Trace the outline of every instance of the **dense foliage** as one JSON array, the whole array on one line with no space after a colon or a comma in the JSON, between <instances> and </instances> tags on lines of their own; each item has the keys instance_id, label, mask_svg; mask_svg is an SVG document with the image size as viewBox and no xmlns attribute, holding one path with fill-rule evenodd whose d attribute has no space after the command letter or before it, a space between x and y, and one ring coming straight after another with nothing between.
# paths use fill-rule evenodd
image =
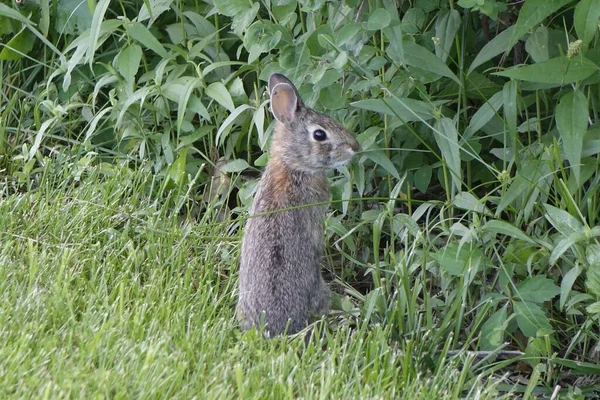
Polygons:
<instances>
[{"instance_id":1,"label":"dense foliage","mask_svg":"<svg viewBox=\"0 0 600 400\"><path fill-rule=\"evenodd\" d=\"M328 267L339 293L340 324L369 328L381 324L389 329L389 343L404 343L432 336L419 352L435 359L452 351L487 351L501 360L483 359L474 372L526 371L530 386L551 394L556 385L580 387L576 391L590 394L600 389L600 211L599 42L600 1L592 0L530 0L513 2L496 0L335 1L243 0L97 2L26 0L12 4L0 3L0 171L2 196L35 189L49 162L69 164L74 181L83 179L91 167L112 175L116 164L134 169L147 165L159 179L148 190L177 211L205 214L217 210L224 226L222 235L238 236L254 191L256 172L266 164L272 124L264 82L272 71L282 72L295 82L305 102L339 120L358 138L362 149L355 163L332 174L333 208L327 221ZM506 350L522 352L520 357L503 359ZM234 259L228 277L235 280Z\"/></svg>"}]
</instances>

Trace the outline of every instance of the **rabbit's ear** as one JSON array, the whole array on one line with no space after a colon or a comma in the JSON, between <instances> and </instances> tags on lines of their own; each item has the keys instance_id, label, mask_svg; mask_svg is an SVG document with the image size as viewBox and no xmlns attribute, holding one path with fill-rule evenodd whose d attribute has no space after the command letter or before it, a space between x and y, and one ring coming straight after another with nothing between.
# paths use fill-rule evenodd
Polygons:
<instances>
[{"instance_id":1,"label":"rabbit's ear","mask_svg":"<svg viewBox=\"0 0 600 400\"><path fill-rule=\"evenodd\" d=\"M283 123L293 121L300 102L296 89L292 83L284 76L282 74L274 73L269 77L269 86L271 106L274 117L279 121Z\"/></svg>"}]
</instances>

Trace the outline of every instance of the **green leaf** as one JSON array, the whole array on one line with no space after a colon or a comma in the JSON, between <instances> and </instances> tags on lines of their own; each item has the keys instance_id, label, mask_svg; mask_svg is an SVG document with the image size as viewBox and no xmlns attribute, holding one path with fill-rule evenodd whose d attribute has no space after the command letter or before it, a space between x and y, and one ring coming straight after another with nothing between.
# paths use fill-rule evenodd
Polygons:
<instances>
[{"instance_id":1,"label":"green leaf","mask_svg":"<svg viewBox=\"0 0 600 400\"><path fill-rule=\"evenodd\" d=\"M460 146L458 142L458 133L454 123L451 119L444 117L437 121L434 127L434 135L442 156L449 169L453 185L457 192L461 190L462 182L462 175L460 153Z\"/></svg>"},{"instance_id":2,"label":"green leaf","mask_svg":"<svg viewBox=\"0 0 600 400\"><path fill-rule=\"evenodd\" d=\"M520 240L530 243L535 244L535 241L525 234L524 232L507 222L498 220L490 220L482 227L482 231L494 234L500 234L509 236L514 238Z\"/></svg>"},{"instance_id":3,"label":"green leaf","mask_svg":"<svg viewBox=\"0 0 600 400\"><path fill-rule=\"evenodd\" d=\"M151 24L163 13L169 10L174 0L145 0L142 5L139 12L137 17L137 21L140 22L147 20L151 18L150 23Z\"/></svg>"},{"instance_id":4,"label":"green leaf","mask_svg":"<svg viewBox=\"0 0 600 400\"><path fill-rule=\"evenodd\" d=\"M482 326L480 335L481 341L481 350L488 351L494 350L503 344L505 332L508 326L507 311L507 304L494 313Z\"/></svg>"},{"instance_id":5,"label":"green leaf","mask_svg":"<svg viewBox=\"0 0 600 400\"><path fill-rule=\"evenodd\" d=\"M593 74L598 72L599 68L594 62L580 55L570 59L566 56L556 57L540 63L518 67L495 73L497 75L529 82L565 85L586 79Z\"/></svg>"},{"instance_id":6,"label":"green leaf","mask_svg":"<svg viewBox=\"0 0 600 400\"><path fill-rule=\"evenodd\" d=\"M554 332L547 317L542 309L536 303L517 301L513 301L513 308L516 318L518 326L525 336L531 337L543 336Z\"/></svg>"},{"instance_id":7,"label":"green leaf","mask_svg":"<svg viewBox=\"0 0 600 400\"><path fill-rule=\"evenodd\" d=\"M224 107L229 111L232 112L236 109L230 94L224 84L220 82L213 82L206 88L205 93Z\"/></svg>"},{"instance_id":8,"label":"green leaf","mask_svg":"<svg viewBox=\"0 0 600 400\"><path fill-rule=\"evenodd\" d=\"M439 45L435 45L435 52L437 57L442 60L445 64L455 40L456 33L457 33L461 24L461 18L459 12L453 8L451 11L447 13L442 17L437 19L435 26L435 34L439 41Z\"/></svg>"},{"instance_id":9,"label":"green leaf","mask_svg":"<svg viewBox=\"0 0 600 400\"><path fill-rule=\"evenodd\" d=\"M432 178L433 168L429 165L423 165L417 169L414 173L414 184L417 189L422 193L426 193Z\"/></svg>"},{"instance_id":10,"label":"green leaf","mask_svg":"<svg viewBox=\"0 0 600 400\"><path fill-rule=\"evenodd\" d=\"M130 22L125 24L126 31L132 38L136 40L147 48L153 51L159 55L164 58L168 57L168 53L160 42L156 38L145 26L138 22Z\"/></svg>"},{"instance_id":11,"label":"green leaf","mask_svg":"<svg viewBox=\"0 0 600 400\"><path fill-rule=\"evenodd\" d=\"M588 237L585 233L581 232L575 232L559 241L550 255L549 260L550 265L554 265L562 255L565 252L575 244L588 239Z\"/></svg>"},{"instance_id":12,"label":"green leaf","mask_svg":"<svg viewBox=\"0 0 600 400\"><path fill-rule=\"evenodd\" d=\"M470 74L474 69L498 55L510 50L508 44L514 28L514 26L510 26L510 27L503 31L486 44L479 52L471 64L468 70L467 74Z\"/></svg>"},{"instance_id":13,"label":"green leaf","mask_svg":"<svg viewBox=\"0 0 600 400\"><path fill-rule=\"evenodd\" d=\"M14 61L19 59L30 52L33 47L35 43L35 37L31 31L24 27L19 33L18 33L3 46L2 47L2 51L0 51L0 60Z\"/></svg>"},{"instance_id":14,"label":"green leaf","mask_svg":"<svg viewBox=\"0 0 600 400\"><path fill-rule=\"evenodd\" d=\"M62 0L55 3L56 5L56 17L54 21L54 29L64 35L81 35L91 27L92 21L92 9L80 0Z\"/></svg>"},{"instance_id":15,"label":"green leaf","mask_svg":"<svg viewBox=\"0 0 600 400\"><path fill-rule=\"evenodd\" d=\"M364 156L372 160L373 162L382 167L388 172L396 179L400 179L400 176L395 166L394 165L382 150L378 150L374 151L370 150L367 152L363 152Z\"/></svg>"},{"instance_id":16,"label":"green leaf","mask_svg":"<svg viewBox=\"0 0 600 400\"><path fill-rule=\"evenodd\" d=\"M568 271L564 276L561 283L560 292L560 309L563 310L569 295L571 293L572 287L576 280L579 275L581 274L582 270L581 266L578 264Z\"/></svg>"},{"instance_id":17,"label":"green leaf","mask_svg":"<svg viewBox=\"0 0 600 400\"><path fill-rule=\"evenodd\" d=\"M484 255L482 251L476 247L469 244L461 246L457 242L452 242L436 253L431 253L431 257L438 262L441 269L446 271L450 274L456 276L461 276L471 270L478 271L484 261Z\"/></svg>"},{"instance_id":18,"label":"green leaf","mask_svg":"<svg viewBox=\"0 0 600 400\"><path fill-rule=\"evenodd\" d=\"M178 135L181 134L181 128L183 124L185 114L188 107L188 103L192 94L196 87L200 86L202 83L202 78L193 78L184 86L184 90L181 91L178 101L177 131ZM193 111L197 111L195 110L189 109Z\"/></svg>"},{"instance_id":19,"label":"green leaf","mask_svg":"<svg viewBox=\"0 0 600 400\"><path fill-rule=\"evenodd\" d=\"M125 47L117 56L115 62L115 66L117 70L124 78L130 87L133 87L135 76L138 71L140 65L142 54L142 50L140 46L136 44Z\"/></svg>"},{"instance_id":20,"label":"green leaf","mask_svg":"<svg viewBox=\"0 0 600 400\"><path fill-rule=\"evenodd\" d=\"M255 2L252 7L240 13L235 15L232 22L232 27L235 34L242 36L249 26L254 20L260 8L260 2Z\"/></svg>"},{"instance_id":21,"label":"green leaf","mask_svg":"<svg viewBox=\"0 0 600 400\"><path fill-rule=\"evenodd\" d=\"M91 68L95 52L98 45L98 41L100 34L101 26L111 0L99 0L94 11L92 22L90 30L90 34L88 40L89 45L88 45L86 54L88 62Z\"/></svg>"},{"instance_id":22,"label":"green leaf","mask_svg":"<svg viewBox=\"0 0 600 400\"><path fill-rule=\"evenodd\" d=\"M588 102L586 97L580 91L576 90L568 93L561 98L556 108L556 114L555 116L557 127L561 136L565 153L575 177L576 182L580 184L580 167L584 136L586 135L588 123Z\"/></svg>"},{"instance_id":23,"label":"green leaf","mask_svg":"<svg viewBox=\"0 0 600 400\"><path fill-rule=\"evenodd\" d=\"M548 60L552 58L560 56L566 52L568 46L565 42L564 32L561 30L550 29L544 26L540 26L535 32L528 37L525 46L526 51L531 57L535 63L540 63Z\"/></svg>"},{"instance_id":24,"label":"green leaf","mask_svg":"<svg viewBox=\"0 0 600 400\"><path fill-rule=\"evenodd\" d=\"M401 24L396 21L390 26L389 26L383 30L384 34L389 41L389 45L386 52L390 59L397 63L404 63L404 55L402 33Z\"/></svg>"},{"instance_id":25,"label":"green leaf","mask_svg":"<svg viewBox=\"0 0 600 400\"><path fill-rule=\"evenodd\" d=\"M425 121L433 118L433 106L422 101L408 98L382 98L380 99L376 99L362 100L351 103L351 106L358 108L381 113L396 117L405 123L416 121Z\"/></svg>"},{"instance_id":26,"label":"green leaf","mask_svg":"<svg viewBox=\"0 0 600 400\"><path fill-rule=\"evenodd\" d=\"M240 172L248 168L249 168L249 164L243 159L237 159L230 161L226 164L220 168L220 171L224 173L235 173Z\"/></svg>"},{"instance_id":27,"label":"green leaf","mask_svg":"<svg viewBox=\"0 0 600 400\"><path fill-rule=\"evenodd\" d=\"M387 10L382 8L379 8L370 13L366 26L366 30L374 31L382 29L390 25L391 20L391 16Z\"/></svg>"},{"instance_id":28,"label":"green leaf","mask_svg":"<svg viewBox=\"0 0 600 400\"><path fill-rule=\"evenodd\" d=\"M456 195L453 201L453 205L458 208L465 210L471 211L488 215L492 215L491 211L486 207L484 202L478 199L472 194L468 192L463 191Z\"/></svg>"},{"instance_id":29,"label":"green leaf","mask_svg":"<svg viewBox=\"0 0 600 400\"><path fill-rule=\"evenodd\" d=\"M416 67L432 73L452 79L460 85L461 83L454 73L437 57L431 52L425 48L411 41L405 40L403 43L403 51L405 63L410 66Z\"/></svg>"},{"instance_id":30,"label":"green leaf","mask_svg":"<svg viewBox=\"0 0 600 400\"><path fill-rule=\"evenodd\" d=\"M600 2L597 0L580 0L575 7L574 18L575 29L578 37L583 42L583 46L587 47L594 37L598 29L598 25L600 18Z\"/></svg>"},{"instance_id":31,"label":"green leaf","mask_svg":"<svg viewBox=\"0 0 600 400\"><path fill-rule=\"evenodd\" d=\"M570 3L574 0L526 0L523 6L518 13L518 19L510 41L509 42L509 48L512 48L519 39L550 15L565 5Z\"/></svg>"},{"instance_id":32,"label":"green leaf","mask_svg":"<svg viewBox=\"0 0 600 400\"><path fill-rule=\"evenodd\" d=\"M485 126L493 117L499 113L503 105L503 90L496 93L488 100L484 104L480 106L471 119L461 141L461 143L471 138L474 134Z\"/></svg>"},{"instance_id":33,"label":"green leaf","mask_svg":"<svg viewBox=\"0 0 600 400\"><path fill-rule=\"evenodd\" d=\"M223 132L230 127L230 126L241 113L247 110L252 108L251 106L246 104L242 104L231 112L231 113L222 123L217 132L215 141L219 145L221 144L222 136Z\"/></svg>"},{"instance_id":34,"label":"green leaf","mask_svg":"<svg viewBox=\"0 0 600 400\"><path fill-rule=\"evenodd\" d=\"M542 276L535 276L523 280L516 288L517 293L515 297L522 301L529 301L537 303L541 303L550 300L560 293L560 289L552 280Z\"/></svg>"},{"instance_id":35,"label":"green leaf","mask_svg":"<svg viewBox=\"0 0 600 400\"><path fill-rule=\"evenodd\" d=\"M579 220L569 214L568 212L548 204L542 204L546 212L545 216L548 221L553 225L555 229L563 235L568 236L576 232L580 232L583 230L584 226Z\"/></svg>"},{"instance_id":36,"label":"green leaf","mask_svg":"<svg viewBox=\"0 0 600 400\"><path fill-rule=\"evenodd\" d=\"M35 24L30 20L24 16L18 11L6 5L7 4L0 3L0 15L19 21L27 25L35 26Z\"/></svg>"},{"instance_id":37,"label":"green leaf","mask_svg":"<svg viewBox=\"0 0 600 400\"><path fill-rule=\"evenodd\" d=\"M219 14L222 14L231 17L233 17L251 8L253 4L248 0L213 0L214 4Z\"/></svg>"}]
</instances>

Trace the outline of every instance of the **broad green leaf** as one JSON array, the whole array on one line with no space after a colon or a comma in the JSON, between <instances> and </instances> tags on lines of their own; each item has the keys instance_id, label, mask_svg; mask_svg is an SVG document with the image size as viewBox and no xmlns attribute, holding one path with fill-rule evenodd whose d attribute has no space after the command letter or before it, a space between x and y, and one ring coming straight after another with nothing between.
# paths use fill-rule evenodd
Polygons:
<instances>
[{"instance_id":1,"label":"broad green leaf","mask_svg":"<svg viewBox=\"0 0 600 400\"><path fill-rule=\"evenodd\" d=\"M480 213L487 215L492 215L491 211L485 206L484 202L478 199L472 194L468 192L463 191L456 195L453 201L454 206L461 209L475 212Z\"/></svg>"},{"instance_id":2,"label":"broad green leaf","mask_svg":"<svg viewBox=\"0 0 600 400\"><path fill-rule=\"evenodd\" d=\"M471 64L468 70L467 74L469 74L476 68L486 62L490 60L498 55L510 50L508 44L514 28L514 26L510 26L510 27L503 31L486 44L479 52Z\"/></svg>"},{"instance_id":3,"label":"broad green leaf","mask_svg":"<svg viewBox=\"0 0 600 400\"><path fill-rule=\"evenodd\" d=\"M565 153L577 182L579 183L580 177L580 167L584 136L586 135L588 123L588 101L584 94L578 91L571 91L563 96L557 105L555 118L557 127L561 136Z\"/></svg>"},{"instance_id":4,"label":"broad green leaf","mask_svg":"<svg viewBox=\"0 0 600 400\"><path fill-rule=\"evenodd\" d=\"M235 173L240 172L248 168L249 168L249 164L243 159L237 159L230 161L222 167L220 169L221 172L226 173Z\"/></svg>"},{"instance_id":5,"label":"broad green leaf","mask_svg":"<svg viewBox=\"0 0 600 400\"><path fill-rule=\"evenodd\" d=\"M381 8L377 8L372 12L370 14L366 26L366 30L374 31L382 29L388 26L391 21L391 17L389 13L386 9Z\"/></svg>"},{"instance_id":6,"label":"broad green leaf","mask_svg":"<svg viewBox=\"0 0 600 400\"><path fill-rule=\"evenodd\" d=\"M181 134L181 129L186 111L188 108L188 102L192 94L196 87L201 86L202 82L202 78L194 78L189 80L187 84L181 92L178 101L177 131L178 135Z\"/></svg>"},{"instance_id":7,"label":"broad green leaf","mask_svg":"<svg viewBox=\"0 0 600 400\"><path fill-rule=\"evenodd\" d=\"M145 26L138 22L130 22L125 24L126 31L131 37L139 42L147 48L153 51L159 55L164 58L168 57L168 53L163 46L153 34Z\"/></svg>"},{"instance_id":8,"label":"broad green leaf","mask_svg":"<svg viewBox=\"0 0 600 400\"><path fill-rule=\"evenodd\" d=\"M425 48L409 40L405 40L403 43L403 51L405 62L407 65L419 68L432 73L452 79L460 85L460 81L452 71L437 57L431 52Z\"/></svg>"},{"instance_id":9,"label":"broad green leaf","mask_svg":"<svg viewBox=\"0 0 600 400\"><path fill-rule=\"evenodd\" d=\"M560 293L560 289L552 280L542 276L533 276L535 277L530 277L522 281L516 288L516 293L515 297L522 301L529 301L537 303L541 303L550 300Z\"/></svg>"},{"instance_id":10,"label":"broad green leaf","mask_svg":"<svg viewBox=\"0 0 600 400\"><path fill-rule=\"evenodd\" d=\"M583 46L587 47L594 37L598 29L598 24L600 21L600 2L597 0L580 0L575 7L574 18L575 28L578 38L583 41Z\"/></svg>"},{"instance_id":11,"label":"broad green leaf","mask_svg":"<svg viewBox=\"0 0 600 400\"><path fill-rule=\"evenodd\" d=\"M574 0L526 0L522 8L519 10L518 17L513 33L509 42L509 48L512 48L517 41L521 39L524 35L550 15L565 5L570 3Z\"/></svg>"},{"instance_id":12,"label":"broad green leaf","mask_svg":"<svg viewBox=\"0 0 600 400\"><path fill-rule=\"evenodd\" d=\"M461 276L472 270L478 271L482 265L485 256L481 250L476 247L469 244L466 244L461 247L458 243L452 242L436 253L431 253L431 257L437 261L441 269L446 271L450 274L456 276Z\"/></svg>"},{"instance_id":13,"label":"broad green leaf","mask_svg":"<svg viewBox=\"0 0 600 400\"><path fill-rule=\"evenodd\" d=\"M29 159L33 159L41 144L43 138L47 131L51 131L57 121L57 117L53 117L48 119L43 122L35 137L34 142L29 150L28 157L29 155Z\"/></svg>"},{"instance_id":14,"label":"broad green leaf","mask_svg":"<svg viewBox=\"0 0 600 400\"><path fill-rule=\"evenodd\" d=\"M503 88L503 101L504 119L506 124L508 128L509 135L513 149L517 147L516 143L517 137L517 83L513 80L506 82Z\"/></svg>"},{"instance_id":15,"label":"broad green leaf","mask_svg":"<svg viewBox=\"0 0 600 400\"><path fill-rule=\"evenodd\" d=\"M29 53L33 47L35 43L35 37L32 32L25 27L23 27L19 33L14 36L2 47L2 51L0 51L0 60L12 61L17 60L21 58L25 55Z\"/></svg>"},{"instance_id":16,"label":"broad green leaf","mask_svg":"<svg viewBox=\"0 0 600 400\"><path fill-rule=\"evenodd\" d=\"M461 141L463 143L471 138L474 134L485 126L493 117L499 113L503 105L503 91L499 91L490 98L490 99L480 106L471 119Z\"/></svg>"},{"instance_id":17,"label":"broad green leaf","mask_svg":"<svg viewBox=\"0 0 600 400\"><path fill-rule=\"evenodd\" d=\"M522 66L495 73L497 75L529 82L566 85L567 84L583 80L595 73L599 71L598 66L592 61L580 55L570 59L566 56L556 57L543 62L531 65Z\"/></svg>"},{"instance_id":18,"label":"broad green leaf","mask_svg":"<svg viewBox=\"0 0 600 400\"><path fill-rule=\"evenodd\" d=\"M248 0L214 0L214 4L218 12L219 13L231 17L233 17L247 10L252 7L252 2Z\"/></svg>"},{"instance_id":19,"label":"broad green leaf","mask_svg":"<svg viewBox=\"0 0 600 400\"><path fill-rule=\"evenodd\" d=\"M408 98L387 98L362 100L351 103L351 106L358 108L381 113L396 117L400 119L404 122L423 121L429 120L433 118L433 106L422 101Z\"/></svg>"},{"instance_id":20,"label":"broad green leaf","mask_svg":"<svg viewBox=\"0 0 600 400\"><path fill-rule=\"evenodd\" d=\"M462 175L460 153L460 147L458 141L458 133L454 123L451 119L444 117L437 121L434 127L434 135L442 156L448 167L454 187L457 192L461 190L462 182Z\"/></svg>"},{"instance_id":21,"label":"broad green leaf","mask_svg":"<svg viewBox=\"0 0 600 400\"><path fill-rule=\"evenodd\" d=\"M456 33L458 32L461 22L461 18L458 10L452 9L451 11L446 13L443 17L437 19L435 26L435 34L439 41L439 45L436 44L435 49L436 56L445 63L446 63L448 57L455 40Z\"/></svg>"},{"instance_id":22,"label":"broad green leaf","mask_svg":"<svg viewBox=\"0 0 600 400\"><path fill-rule=\"evenodd\" d=\"M562 255L565 252L575 244L588 239L588 237L585 233L581 232L575 232L559 241L553 250L549 258L550 265L554 265Z\"/></svg>"},{"instance_id":23,"label":"broad green leaf","mask_svg":"<svg viewBox=\"0 0 600 400\"><path fill-rule=\"evenodd\" d=\"M543 336L554 332L547 317L541 307L534 303L530 302L514 301L513 304L513 308L516 318L518 326L525 336L530 337L537 337L538 335Z\"/></svg>"},{"instance_id":24,"label":"broad green leaf","mask_svg":"<svg viewBox=\"0 0 600 400\"><path fill-rule=\"evenodd\" d=\"M246 30L254 20L260 8L260 2L256 2L252 4L252 7L234 16L232 23L233 32L241 37Z\"/></svg>"},{"instance_id":25,"label":"broad green leaf","mask_svg":"<svg viewBox=\"0 0 600 400\"><path fill-rule=\"evenodd\" d=\"M24 16L18 11L6 5L7 4L0 3L0 15L19 21L27 25L34 26L36 25L30 20Z\"/></svg>"},{"instance_id":26,"label":"broad green leaf","mask_svg":"<svg viewBox=\"0 0 600 400\"><path fill-rule=\"evenodd\" d=\"M563 310L570 293L571 293L572 287L579 275L581 274L582 270L581 266L578 264L569 270L564 276L561 283L560 292L560 309Z\"/></svg>"},{"instance_id":27,"label":"broad green leaf","mask_svg":"<svg viewBox=\"0 0 600 400\"><path fill-rule=\"evenodd\" d=\"M525 197L534 195L537 187L544 178L548 172L549 168L545 162L539 160L535 160L525 165L521 170L517 171L517 175L507 190L502 193L501 199L495 214L497 216L507 207L513 203L518 197L525 198L525 202L529 202L529 199Z\"/></svg>"},{"instance_id":28,"label":"broad green leaf","mask_svg":"<svg viewBox=\"0 0 600 400\"><path fill-rule=\"evenodd\" d=\"M133 88L134 80L139 68L142 56L142 50L140 46L134 43L124 48L117 56L115 62L115 67L119 73L123 76L125 80L131 88Z\"/></svg>"},{"instance_id":29,"label":"broad green leaf","mask_svg":"<svg viewBox=\"0 0 600 400\"><path fill-rule=\"evenodd\" d=\"M205 93L224 107L229 111L232 112L236 109L231 96L223 83L219 82L213 82L206 88Z\"/></svg>"},{"instance_id":30,"label":"broad green leaf","mask_svg":"<svg viewBox=\"0 0 600 400\"><path fill-rule=\"evenodd\" d=\"M406 214L396 214L393 218L393 227L395 232L399 235L401 228L406 228L411 235L416 237L420 235L420 229L418 225L412 217Z\"/></svg>"},{"instance_id":31,"label":"broad green leaf","mask_svg":"<svg viewBox=\"0 0 600 400\"><path fill-rule=\"evenodd\" d=\"M150 23L151 24L164 12L169 10L174 0L145 0L142 5L138 14L137 21L140 22L147 20L151 18ZM150 9L147 9L149 5Z\"/></svg>"},{"instance_id":32,"label":"broad green leaf","mask_svg":"<svg viewBox=\"0 0 600 400\"><path fill-rule=\"evenodd\" d=\"M521 230L507 222L499 220L490 220L482 227L482 231L494 234L500 234L509 236L514 238L520 240L534 244L536 242L532 239Z\"/></svg>"},{"instance_id":33,"label":"broad green leaf","mask_svg":"<svg viewBox=\"0 0 600 400\"><path fill-rule=\"evenodd\" d=\"M56 17L53 21L55 30L63 35L81 35L91 27L92 21L92 11L86 2L82 2L82 0L62 0L55 3L56 5Z\"/></svg>"},{"instance_id":34,"label":"broad green leaf","mask_svg":"<svg viewBox=\"0 0 600 400\"><path fill-rule=\"evenodd\" d=\"M542 204L546 212L545 216L548 221L553 225L556 230L564 236L569 236L576 232L580 232L583 230L584 226L579 220L569 214L568 212L548 204Z\"/></svg>"},{"instance_id":35,"label":"broad green leaf","mask_svg":"<svg viewBox=\"0 0 600 400\"><path fill-rule=\"evenodd\" d=\"M552 58L562 56L560 55L565 54L568 48L568 44L563 31L562 30L550 29L544 26L540 26L535 32L528 37L525 46L526 51L531 57L535 63L539 63L544 62Z\"/></svg>"},{"instance_id":36,"label":"broad green leaf","mask_svg":"<svg viewBox=\"0 0 600 400\"><path fill-rule=\"evenodd\" d=\"M98 46L98 38L99 40L101 26L111 0L99 0L99 1L95 8L91 26L90 30L90 34L88 39L89 43L87 50L87 59L91 69L95 51Z\"/></svg>"},{"instance_id":37,"label":"broad green leaf","mask_svg":"<svg viewBox=\"0 0 600 400\"><path fill-rule=\"evenodd\" d=\"M396 179L400 179L400 176L395 166L394 165L382 150L371 150L366 152L363 152L364 156L372 160L373 162L382 167L388 172Z\"/></svg>"},{"instance_id":38,"label":"broad green leaf","mask_svg":"<svg viewBox=\"0 0 600 400\"><path fill-rule=\"evenodd\" d=\"M414 184L417 189L422 193L426 193L432 178L433 168L429 165L423 165L417 169L414 173Z\"/></svg>"},{"instance_id":39,"label":"broad green leaf","mask_svg":"<svg viewBox=\"0 0 600 400\"><path fill-rule=\"evenodd\" d=\"M591 294L597 297L600 296L600 264L596 263L589 265L587 272L586 280L585 284ZM594 313L600 314L600 302L596 302L594 307L595 309ZM592 312L589 309L588 312Z\"/></svg>"},{"instance_id":40,"label":"broad green leaf","mask_svg":"<svg viewBox=\"0 0 600 400\"><path fill-rule=\"evenodd\" d=\"M397 22L393 22L391 26L389 26L383 30L384 35L386 36L390 43L388 47L386 52L390 59L397 63L404 63L404 55L402 35L401 24Z\"/></svg>"},{"instance_id":41,"label":"broad green leaf","mask_svg":"<svg viewBox=\"0 0 600 400\"><path fill-rule=\"evenodd\" d=\"M245 111L252 108L251 106L246 104L242 104L231 112L231 113L223 122L219 128L217 132L215 140L218 145L221 145L222 135L231 125L240 114Z\"/></svg>"},{"instance_id":42,"label":"broad green leaf","mask_svg":"<svg viewBox=\"0 0 600 400\"><path fill-rule=\"evenodd\" d=\"M482 350L487 351L494 350L504 343L504 336L508 325L507 312L507 304L494 313L483 325L481 329L480 340Z\"/></svg>"}]
</instances>

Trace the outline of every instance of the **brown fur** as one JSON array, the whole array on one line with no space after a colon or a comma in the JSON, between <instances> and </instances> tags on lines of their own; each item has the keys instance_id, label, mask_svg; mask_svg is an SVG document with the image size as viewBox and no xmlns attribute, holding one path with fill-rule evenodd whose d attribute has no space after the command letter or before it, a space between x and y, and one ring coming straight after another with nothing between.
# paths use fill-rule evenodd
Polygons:
<instances>
[{"instance_id":1,"label":"brown fur","mask_svg":"<svg viewBox=\"0 0 600 400\"><path fill-rule=\"evenodd\" d=\"M330 118L305 107L299 97L293 99L298 104L295 109L289 110L290 100L287 95L297 96L297 90L289 80L280 74L273 74L269 80L272 106L275 116L279 118L271 147L269 162L259 184L250 212L251 217L245 227L241 253L239 297L237 308L243 330L264 324L265 332L270 336L282 333L295 333L307 326L314 318L327 312L329 307L329 292L321 276L321 259L323 252L323 226L327 205L309 205L329 201L329 193L325 170L348 163L358 148L356 140L345 131L343 127ZM313 139L314 129L326 130L327 140L320 142ZM286 96L280 95L273 97L274 89L285 91Z\"/></svg>"}]
</instances>

